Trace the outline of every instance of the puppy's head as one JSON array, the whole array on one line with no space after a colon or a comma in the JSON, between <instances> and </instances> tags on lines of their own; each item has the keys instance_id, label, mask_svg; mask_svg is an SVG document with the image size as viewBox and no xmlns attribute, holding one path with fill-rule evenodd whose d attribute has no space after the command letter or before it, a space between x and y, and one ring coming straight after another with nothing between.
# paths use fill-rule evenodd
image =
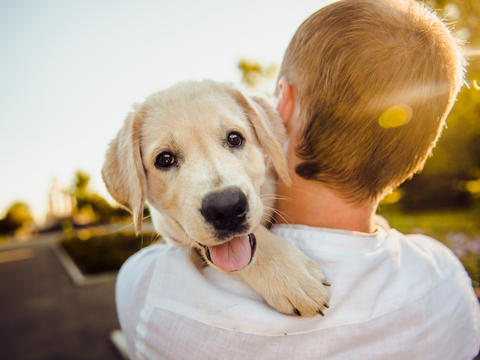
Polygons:
<instances>
[{"instance_id":1,"label":"puppy's head","mask_svg":"<svg viewBox=\"0 0 480 360\"><path fill-rule=\"evenodd\" d=\"M129 114L123 127L110 145L102 173L108 189L114 198L133 213L136 232L140 231L144 204L147 200L156 218L161 217L161 221L156 221L157 230L165 236L178 239L187 245L197 247L209 261L224 270L233 270L246 266L251 260L255 247L255 240L251 233L262 222L263 206L259 193L260 187L265 180L266 165L271 159L279 175L286 184L290 184L286 165L281 146L285 135L281 120L273 109L262 99L249 99L239 91L228 86L210 81L181 83L171 88L151 95L136 111Z\"/></svg>"}]
</instances>

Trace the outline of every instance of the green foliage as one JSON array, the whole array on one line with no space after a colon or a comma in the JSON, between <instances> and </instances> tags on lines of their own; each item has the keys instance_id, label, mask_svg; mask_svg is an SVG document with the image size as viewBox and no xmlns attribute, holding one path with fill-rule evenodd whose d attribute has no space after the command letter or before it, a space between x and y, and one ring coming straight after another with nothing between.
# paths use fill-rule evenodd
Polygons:
<instances>
[{"instance_id":1,"label":"green foliage","mask_svg":"<svg viewBox=\"0 0 480 360\"><path fill-rule=\"evenodd\" d=\"M98 222L117 222L130 217L130 214L125 210L119 207L112 207L107 201L97 194L93 193L87 188L90 180L90 176L82 171L77 171L73 182L72 193L76 200L76 210L77 214L88 216L91 221Z\"/></svg>"},{"instance_id":2,"label":"green foliage","mask_svg":"<svg viewBox=\"0 0 480 360\"><path fill-rule=\"evenodd\" d=\"M454 25L454 34L459 38L467 42L467 47L472 47L474 48L480 44L480 3L476 0L426 0L425 3L437 12L440 18L444 19L445 23L450 23Z\"/></svg>"},{"instance_id":3,"label":"green foliage","mask_svg":"<svg viewBox=\"0 0 480 360\"><path fill-rule=\"evenodd\" d=\"M418 233L424 233L450 246L447 234L451 232L467 234L472 237L480 237L480 204L478 203L471 208L454 211L447 210L423 212L424 213L406 214L401 212L391 206L379 206L378 214L385 217L389 222L391 227L396 229L405 234Z\"/></svg>"},{"instance_id":4,"label":"green foliage","mask_svg":"<svg viewBox=\"0 0 480 360\"><path fill-rule=\"evenodd\" d=\"M67 237L60 242L84 274L91 274L109 271L117 271L121 266L129 257L142 248L151 244L155 239L154 234L141 234L138 238L132 233L117 232L110 234L100 235L84 238L79 238L80 229L79 233Z\"/></svg>"},{"instance_id":5,"label":"green foliage","mask_svg":"<svg viewBox=\"0 0 480 360\"><path fill-rule=\"evenodd\" d=\"M7 212L4 218L0 220L0 234L10 233L15 231L20 228L26 223L33 221L30 211L27 205L23 203L17 202L10 207Z\"/></svg>"},{"instance_id":6,"label":"green foliage","mask_svg":"<svg viewBox=\"0 0 480 360\"><path fill-rule=\"evenodd\" d=\"M260 90L266 92L268 95L270 89L262 89L263 86L270 81L275 80L278 73L279 67L275 64L271 64L265 65L255 61L245 59L241 59L238 64L238 67L242 74L241 83L245 85L249 91L256 91Z\"/></svg>"},{"instance_id":7,"label":"green foliage","mask_svg":"<svg viewBox=\"0 0 480 360\"><path fill-rule=\"evenodd\" d=\"M469 63L465 78L468 85L464 86L458 96L455 104L446 121L447 126L433 151L433 157L428 160L422 173L414 177L411 182L404 183L401 188L406 196L401 201L407 210L419 209L433 198L444 198L439 201L438 207L453 207L460 204L467 205L472 203L471 198L478 195L469 192L468 182L480 179L480 91L474 86L480 84L480 2L476 0L429 0L424 2L437 11L440 18L454 26L453 34L465 41L466 57ZM424 186L428 183L432 184L438 182L437 186Z\"/></svg>"},{"instance_id":8,"label":"green foliage","mask_svg":"<svg viewBox=\"0 0 480 360\"><path fill-rule=\"evenodd\" d=\"M74 184L74 195L77 197L81 197L86 195L87 193L87 187L90 180L90 176L80 170L78 170L75 175Z\"/></svg>"}]
</instances>

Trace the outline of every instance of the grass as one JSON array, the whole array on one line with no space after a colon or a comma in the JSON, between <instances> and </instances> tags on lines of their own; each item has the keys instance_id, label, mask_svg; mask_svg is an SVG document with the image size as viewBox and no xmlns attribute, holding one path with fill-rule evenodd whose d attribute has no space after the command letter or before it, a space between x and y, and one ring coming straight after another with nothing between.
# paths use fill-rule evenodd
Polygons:
<instances>
[{"instance_id":1,"label":"grass","mask_svg":"<svg viewBox=\"0 0 480 360\"><path fill-rule=\"evenodd\" d=\"M389 206L381 205L378 214L383 216L390 222L390 226L405 234L420 233L427 235L436 239L443 243L452 249L462 262L473 281L475 287L480 288L480 203L468 209L448 210L442 210L427 212L406 214L401 212L394 206Z\"/></svg>"}]
</instances>

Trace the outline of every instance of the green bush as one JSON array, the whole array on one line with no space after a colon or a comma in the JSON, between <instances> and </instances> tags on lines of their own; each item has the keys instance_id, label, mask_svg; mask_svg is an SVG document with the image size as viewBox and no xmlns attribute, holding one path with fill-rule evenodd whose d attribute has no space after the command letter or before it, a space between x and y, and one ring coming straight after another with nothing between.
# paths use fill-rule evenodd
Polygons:
<instances>
[{"instance_id":1,"label":"green bush","mask_svg":"<svg viewBox=\"0 0 480 360\"><path fill-rule=\"evenodd\" d=\"M122 264L132 255L141 249L151 244L156 238L154 233L142 234L137 238L133 233L117 232L109 234L92 236L87 238L81 234L81 229L78 233L69 236L62 240L61 244L83 273L88 274L119 270Z\"/></svg>"}]
</instances>

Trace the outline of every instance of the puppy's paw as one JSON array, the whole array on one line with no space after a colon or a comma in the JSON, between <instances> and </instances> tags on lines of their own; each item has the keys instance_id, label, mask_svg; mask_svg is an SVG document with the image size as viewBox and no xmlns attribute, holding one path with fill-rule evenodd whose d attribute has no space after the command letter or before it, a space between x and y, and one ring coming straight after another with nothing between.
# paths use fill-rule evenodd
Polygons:
<instances>
[{"instance_id":1,"label":"puppy's paw","mask_svg":"<svg viewBox=\"0 0 480 360\"><path fill-rule=\"evenodd\" d=\"M271 281L262 294L267 302L278 311L285 314L300 316L312 316L319 315L324 316L325 311L329 306L329 283L325 281L325 276L321 268L314 262L306 257L303 259L296 254L288 266L277 266L278 271L274 274L270 274Z\"/></svg>"},{"instance_id":2,"label":"puppy's paw","mask_svg":"<svg viewBox=\"0 0 480 360\"><path fill-rule=\"evenodd\" d=\"M308 316L323 315L328 307L329 295L329 284L322 269L288 241L272 234L266 230L255 231L257 242L257 254L254 262L239 273L250 285L264 297L268 304L281 313L298 316Z\"/></svg>"}]
</instances>

